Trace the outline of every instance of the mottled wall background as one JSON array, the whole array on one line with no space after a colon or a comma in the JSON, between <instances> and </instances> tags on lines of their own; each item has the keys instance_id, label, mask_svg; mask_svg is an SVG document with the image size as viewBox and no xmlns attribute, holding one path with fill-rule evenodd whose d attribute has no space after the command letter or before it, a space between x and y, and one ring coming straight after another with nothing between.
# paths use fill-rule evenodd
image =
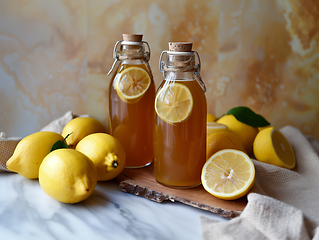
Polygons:
<instances>
[{"instance_id":1,"label":"mottled wall background","mask_svg":"<svg viewBox=\"0 0 319 240\"><path fill-rule=\"evenodd\" d=\"M240 105L247 106L264 116L277 128L287 125L293 125L306 133L319 137L319 0L246 0L240 1L230 0L174 1L152 0L94 0L0 0L0 131L6 132L8 136L25 136L38 130L54 119L71 110L78 115L88 113L106 123L108 112L108 85L109 79L106 75L113 63L112 54L115 42L122 39L122 33L142 33L151 46L151 65L157 87L162 80L162 76L158 69L158 62L161 51L168 50L168 41L194 41L194 49L200 54L202 63L201 75L207 87L208 112L219 116L231 108Z\"/></svg>"}]
</instances>

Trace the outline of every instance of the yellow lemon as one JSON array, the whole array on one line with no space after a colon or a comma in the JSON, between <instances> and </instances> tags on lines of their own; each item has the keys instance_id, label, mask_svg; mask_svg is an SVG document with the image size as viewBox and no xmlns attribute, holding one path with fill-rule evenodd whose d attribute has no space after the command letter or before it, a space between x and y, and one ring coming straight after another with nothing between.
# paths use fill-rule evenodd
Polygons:
<instances>
[{"instance_id":1,"label":"yellow lemon","mask_svg":"<svg viewBox=\"0 0 319 240\"><path fill-rule=\"evenodd\" d=\"M92 161L86 156L80 152L73 149L58 149L53 151L44 158L39 170L39 182L41 187L46 194L61 202L68 203L78 203L88 198L93 192L97 183L97 174L96 169Z\"/></svg>"},{"instance_id":2,"label":"yellow lemon","mask_svg":"<svg viewBox=\"0 0 319 240\"><path fill-rule=\"evenodd\" d=\"M253 143L256 136L258 132L258 128L250 126L237 120L233 115L229 114L230 115L225 115L216 121L219 123L227 125L228 129L237 135L242 142L246 151L246 152L249 156L252 153L253 149Z\"/></svg>"},{"instance_id":3,"label":"yellow lemon","mask_svg":"<svg viewBox=\"0 0 319 240\"><path fill-rule=\"evenodd\" d=\"M126 160L126 156L125 151L121 143L114 137L108 134L102 133L96 133L87 136L80 141L77 146L76 149L84 154L90 158L93 162L97 170L97 177L98 181L106 181L114 178L118 176L123 170L125 166Z\"/></svg>"},{"instance_id":4,"label":"yellow lemon","mask_svg":"<svg viewBox=\"0 0 319 240\"><path fill-rule=\"evenodd\" d=\"M225 131L221 131L210 134L208 138L207 139L207 150L206 159L209 159L212 155L221 150L226 149L234 149L242 151L245 151L242 143L236 134L227 130L223 130Z\"/></svg>"},{"instance_id":5,"label":"yellow lemon","mask_svg":"<svg viewBox=\"0 0 319 240\"><path fill-rule=\"evenodd\" d=\"M103 132L101 133L106 133L106 130L102 123L96 119L95 119L91 117L77 117L68 122L63 129L62 134L64 138L69 134L71 134L66 138L66 142L69 147L75 149L75 148L79 141L89 134Z\"/></svg>"},{"instance_id":6,"label":"yellow lemon","mask_svg":"<svg viewBox=\"0 0 319 240\"><path fill-rule=\"evenodd\" d=\"M207 122L214 122L217 118L217 117L209 113L207 113Z\"/></svg>"},{"instance_id":7,"label":"yellow lemon","mask_svg":"<svg viewBox=\"0 0 319 240\"><path fill-rule=\"evenodd\" d=\"M129 103L133 103L140 99L148 89L151 83L151 79L148 73L143 68L137 67L129 67L124 70L119 74L117 76L115 87L117 93L121 99L122 100Z\"/></svg>"},{"instance_id":8,"label":"yellow lemon","mask_svg":"<svg viewBox=\"0 0 319 240\"><path fill-rule=\"evenodd\" d=\"M225 149L218 152L211 156L205 164L202 170L201 180L203 186L205 190L215 196L215 197L227 200L234 200L242 197L247 194L253 185L255 180L255 169L254 165L252 161L247 154L241 151L229 149Z\"/></svg>"},{"instance_id":9,"label":"yellow lemon","mask_svg":"<svg viewBox=\"0 0 319 240\"><path fill-rule=\"evenodd\" d=\"M181 122L187 119L190 115L192 111L193 105L193 100L192 95L188 87L180 83L170 83L160 89L156 96L155 103L155 109L158 116L164 121L171 124Z\"/></svg>"},{"instance_id":10,"label":"yellow lemon","mask_svg":"<svg viewBox=\"0 0 319 240\"><path fill-rule=\"evenodd\" d=\"M296 160L294 151L291 145L284 135L273 127L269 127L262 130L258 133L256 137L253 145L253 149L256 159L260 161L289 169L293 169L296 164Z\"/></svg>"},{"instance_id":11,"label":"yellow lemon","mask_svg":"<svg viewBox=\"0 0 319 240\"><path fill-rule=\"evenodd\" d=\"M258 127L258 131L260 131L266 128L273 127L270 125L263 127Z\"/></svg>"},{"instance_id":12,"label":"yellow lemon","mask_svg":"<svg viewBox=\"0 0 319 240\"><path fill-rule=\"evenodd\" d=\"M43 160L50 151L54 143L60 140L63 141L63 137L59 134L54 132L36 132L22 139L18 144L15 149L13 154L6 164L8 169L11 171L16 172L25 177L31 179L38 179L39 168Z\"/></svg>"},{"instance_id":13,"label":"yellow lemon","mask_svg":"<svg viewBox=\"0 0 319 240\"><path fill-rule=\"evenodd\" d=\"M228 127L226 125L214 122L207 122L207 138L211 133L223 131L225 130L228 130Z\"/></svg>"}]
</instances>

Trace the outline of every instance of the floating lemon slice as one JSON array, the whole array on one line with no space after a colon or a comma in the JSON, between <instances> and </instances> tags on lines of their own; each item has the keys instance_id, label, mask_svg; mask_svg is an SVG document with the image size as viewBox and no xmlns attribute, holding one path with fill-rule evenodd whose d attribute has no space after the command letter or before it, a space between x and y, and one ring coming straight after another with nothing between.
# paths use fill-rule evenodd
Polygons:
<instances>
[{"instance_id":1,"label":"floating lemon slice","mask_svg":"<svg viewBox=\"0 0 319 240\"><path fill-rule=\"evenodd\" d=\"M210 193L216 197L227 200L233 200L237 199L246 195L253 185L255 180L255 170L254 165L251 159L244 152L237 150L230 149L226 149L218 152L214 154L208 159L203 168L201 178L203 187Z\"/></svg>"},{"instance_id":2,"label":"floating lemon slice","mask_svg":"<svg viewBox=\"0 0 319 240\"><path fill-rule=\"evenodd\" d=\"M214 122L207 122L207 137L211 134L217 132L228 130L228 127L226 125Z\"/></svg>"},{"instance_id":3,"label":"floating lemon slice","mask_svg":"<svg viewBox=\"0 0 319 240\"><path fill-rule=\"evenodd\" d=\"M178 83L171 83L162 88L158 93L155 100L155 109L158 116L163 120L168 123L172 124L184 121L191 114L193 106L193 100L192 95L188 87L182 84Z\"/></svg>"},{"instance_id":4,"label":"floating lemon slice","mask_svg":"<svg viewBox=\"0 0 319 240\"><path fill-rule=\"evenodd\" d=\"M273 127L269 127L261 130L257 135L254 141L253 148L256 159L260 161L289 169L294 168L296 164L296 160L294 151L291 145L284 135Z\"/></svg>"},{"instance_id":5,"label":"floating lemon slice","mask_svg":"<svg viewBox=\"0 0 319 240\"><path fill-rule=\"evenodd\" d=\"M116 89L117 93L122 100L126 102L132 102L130 103L136 102L139 98L143 96L148 89L151 83L151 80L149 75L144 69L137 67L130 67L122 71L119 75L118 73L118 78L116 84Z\"/></svg>"}]
</instances>

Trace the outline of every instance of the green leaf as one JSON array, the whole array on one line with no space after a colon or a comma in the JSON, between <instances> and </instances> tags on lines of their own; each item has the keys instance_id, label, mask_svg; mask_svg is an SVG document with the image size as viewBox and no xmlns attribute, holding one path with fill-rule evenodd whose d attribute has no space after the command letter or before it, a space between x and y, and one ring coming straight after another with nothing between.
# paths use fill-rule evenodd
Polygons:
<instances>
[{"instance_id":1,"label":"green leaf","mask_svg":"<svg viewBox=\"0 0 319 240\"><path fill-rule=\"evenodd\" d=\"M58 149L64 148L68 148L68 146L64 141L58 140L59 141L55 142L50 151L51 152Z\"/></svg>"},{"instance_id":2,"label":"green leaf","mask_svg":"<svg viewBox=\"0 0 319 240\"><path fill-rule=\"evenodd\" d=\"M264 127L270 125L270 124L265 118L258 114L257 114L247 107L239 106L240 107L236 107L229 110L226 114L230 114L234 115L237 120L253 127Z\"/></svg>"},{"instance_id":3,"label":"green leaf","mask_svg":"<svg viewBox=\"0 0 319 240\"><path fill-rule=\"evenodd\" d=\"M72 133L68 134L63 140L64 141L59 140L53 144L53 145L50 151L51 152L55 150L64 148L68 148L68 146L65 141L68 136L72 134Z\"/></svg>"}]
</instances>

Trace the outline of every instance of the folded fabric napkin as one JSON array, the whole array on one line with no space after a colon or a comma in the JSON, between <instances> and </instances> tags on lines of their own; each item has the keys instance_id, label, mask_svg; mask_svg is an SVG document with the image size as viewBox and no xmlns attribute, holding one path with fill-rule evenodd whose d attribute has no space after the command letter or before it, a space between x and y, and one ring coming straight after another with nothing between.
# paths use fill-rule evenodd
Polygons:
<instances>
[{"instance_id":1,"label":"folded fabric napkin","mask_svg":"<svg viewBox=\"0 0 319 240\"><path fill-rule=\"evenodd\" d=\"M287 138L290 142L295 152L297 163L296 167L292 170L290 170L260 162L253 159L256 170L256 177L254 186L248 196L248 203L241 215L236 218L226 222L220 222L203 217L201 217L202 236L204 240L219 239L256 239L260 240L265 239L296 239L301 240L314 239L319 240L319 159L318 155L319 151L319 142L314 138L309 136L305 137L298 129L290 126L286 126L280 130Z\"/></svg>"}]
</instances>

